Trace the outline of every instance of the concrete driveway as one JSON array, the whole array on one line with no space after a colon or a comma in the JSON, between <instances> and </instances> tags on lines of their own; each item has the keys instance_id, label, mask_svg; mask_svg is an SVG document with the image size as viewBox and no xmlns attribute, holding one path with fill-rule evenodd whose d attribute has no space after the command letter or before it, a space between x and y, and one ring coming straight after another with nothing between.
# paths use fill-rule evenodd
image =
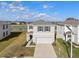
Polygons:
<instances>
[{"instance_id":1,"label":"concrete driveway","mask_svg":"<svg viewBox=\"0 0 79 59\"><path fill-rule=\"evenodd\" d=\"M34 57L37 58L56 58L57 57L53 47L51 44L37 44L35 50Z\"/></svg>"}]
</instances>

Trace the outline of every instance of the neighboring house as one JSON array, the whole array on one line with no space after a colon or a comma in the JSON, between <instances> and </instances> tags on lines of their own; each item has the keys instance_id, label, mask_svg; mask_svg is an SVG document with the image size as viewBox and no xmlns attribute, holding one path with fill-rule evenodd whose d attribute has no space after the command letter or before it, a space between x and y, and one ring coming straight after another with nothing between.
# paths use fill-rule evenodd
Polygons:
<instances>
[{"instance_id":1,"label":"neighboring house","mask_svg":"<svg viewBox=\"0 0 79 59\"><path fill-rule=\"evenodd\" d=\"M59 38L65 39L64 38L64 34L63 36L64 32L64 24L63 23L59 23L55 25L57 25L57 33L56 37Z\"/></svg>"},{"instance_id":2,"label":"neighboring house","mask_svg":"<svg viewBox=\"0 0 79 59\"><path fill-rule=\"evenodd\" d=\"M10 30L11 32L10 27L10 22L6 21L0 21L0 40L1 40L9 35L10 35Z\"/></svg>"},{"instance_id":3,"label":"neighboring house","mask_svg":"<svg viewBox=\"0 0 79 59\"><path fill-rule=\"evenodd\" d=\"M72 42L76 44L79 44L79 20L78 20L71 18L69 19L68 19L64 22L65 26L64 28L65 28L64 34L65 36L65 40L67 41L72 39Z\"/></svg>"},{"instance_id":4,"label":"neighboring house","mask_svg":"<svg viewBox=\"0 0 79 59\"><path fill-rule=\"evenodd\" d=\"M27 41L30 40L32 40L34 43L39 44L52 44L53 43L55 39L54 40L54 36L55 32L54 34L55 30L55 25L50 22L48 22L41 20L37 20L37 21L30 23L26 26L28 26L27 31L28 32L27 37Z\"/></svg>"}]
</instances>

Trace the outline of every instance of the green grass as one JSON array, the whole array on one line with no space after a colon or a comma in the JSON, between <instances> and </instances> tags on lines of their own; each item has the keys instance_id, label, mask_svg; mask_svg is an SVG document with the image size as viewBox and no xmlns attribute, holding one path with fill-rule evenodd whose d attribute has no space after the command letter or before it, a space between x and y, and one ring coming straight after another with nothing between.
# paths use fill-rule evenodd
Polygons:
<instances>
[{"instance_id":1,"label":"green grass","mask_svg":"<svg viewBox=\"0 0 79 59\"><path fill-rule=\"evenodd\" d=\"M35 48L33 47L27 47L17 46L12 49L8 51L10 52L5 53L2 57L11 57L9 58L16 57L31 57L35 54L34 53Z\"/></svg>"},{"instance_id":2,"label":"green grass","mask_svg":"<svg viewBox=\"0 0 79 59\"><path fill-rule=\"evenodd\" d=\"M64 41L63 39L59 38L58 38L56 42L56 45L53 45L56 53L57 57L63 58L67 58L70 57L70 44L69 43Z\"/></svg>"},{"instance_id":3,"label":"green grass","mask_svg":"<svg viewBox=\"0 0 79 59\"><path fill-rule=\"evenodd\" d=\"M21 49L19 49L15 52L15 56L20 57L21 57L22 54L24 56L22 57L26 57L29 56L27 57L34 56L34 53L35 47L24 47L24 48L23 50L21 46Z\"/></svg>"},{"instance_id":4,"label":"green grass","mask_svg":"<svg viewBox=\"0 0 79 59\"><path fill-rule=\"evenodd\" d=\"M28 28L25 26L17 26L14 28Z\"/></svg>"},{"instance_id":5,"label":"green grass","mask_svg":"<svg viewBox=\"0 0 79 59\"><path fill-rule=\"evenodd\" d=\"M19 34L20 36L20 31L19 33L17 32L12 32L9 36L1 40L0 41L0 52L4 49L15 40L14 38L18 36Z\"/></svg>"},{"instance_id":6,"label":"green grass","mask_svg":"<svg viewBox=\"0 0 79 59\"><path fill-rule=\"evenodd\" d=\"M12 25L11 27L13 32L18 32L27 31L27 26L23 25Z\"/></svg>"},{"instance_id":7,"label":"green grass","mask_svg":"<svg viewBox=\"0 0 79 59\"><path fill-rule=\"evenodd\" d=\"M0 46L2 53L1 51L0 57L32 57L34 54L35 47L25 47L25 43L27 43L26 40L26 34L25 36L26 32L22 32L24 33L19 34L21 33L11 33L11 35L6 38L4 38L4 39L0 41ZM5 50L4 51L4 49L5 49ZM3 50L3 51L2 52L2 50Z\"/></svg>"},{"instance_id":8,"label":"green grass","mask_svg":"<svg viewBox=\"0 0 79 59\"><path fill-rule=\"evenodd\" d=\"M77 48L73 47L73 49L72 47L73 52L72 56L73 54L73 58L79 58L79 48Z\"/></svg>"},{"instance_id":9,"label":"green grass","mask_svg":"<svg viewBox=\"0 0 79 59\"><path fill-rule=\"evenodd\" d=\"M27 29L27 26L15 25L17 26L12 26L13 28L18 29Z\"/></svg>"}]
</instances>

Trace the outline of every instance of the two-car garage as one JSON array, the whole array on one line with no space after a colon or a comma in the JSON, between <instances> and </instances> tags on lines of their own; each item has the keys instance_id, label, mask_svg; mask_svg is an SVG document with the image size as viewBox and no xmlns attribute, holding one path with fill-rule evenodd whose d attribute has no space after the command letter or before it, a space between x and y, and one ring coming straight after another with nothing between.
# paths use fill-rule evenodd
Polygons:
<instances>
[{"instance_id":1,"label":"two-car garage","mask_svg":"<svg viewBox=\"0 0 79 59\"><path fill-rule=\"evenodd\" d=\"M37 44L49 44L53 43L53 39L50 37L38 37L36 38Z\"/></svg>"}]
</instances>

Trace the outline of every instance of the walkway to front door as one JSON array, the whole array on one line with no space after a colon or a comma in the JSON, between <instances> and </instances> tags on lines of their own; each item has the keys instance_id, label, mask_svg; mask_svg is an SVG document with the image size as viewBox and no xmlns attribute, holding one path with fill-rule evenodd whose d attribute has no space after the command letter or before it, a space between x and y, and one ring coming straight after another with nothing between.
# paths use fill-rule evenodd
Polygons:
<instances>
[{"instance_id":1,"label":"walkway to front door","mask_svg":"<svg viewBox=\"0 0 79 59\"><path fill-rule=\"evenodd\" d=\"M53 46L50 44L37 44L35 50L34 57L37 58L56 58L57 57L54 50Z\"/></svg>"}]
</instances>

